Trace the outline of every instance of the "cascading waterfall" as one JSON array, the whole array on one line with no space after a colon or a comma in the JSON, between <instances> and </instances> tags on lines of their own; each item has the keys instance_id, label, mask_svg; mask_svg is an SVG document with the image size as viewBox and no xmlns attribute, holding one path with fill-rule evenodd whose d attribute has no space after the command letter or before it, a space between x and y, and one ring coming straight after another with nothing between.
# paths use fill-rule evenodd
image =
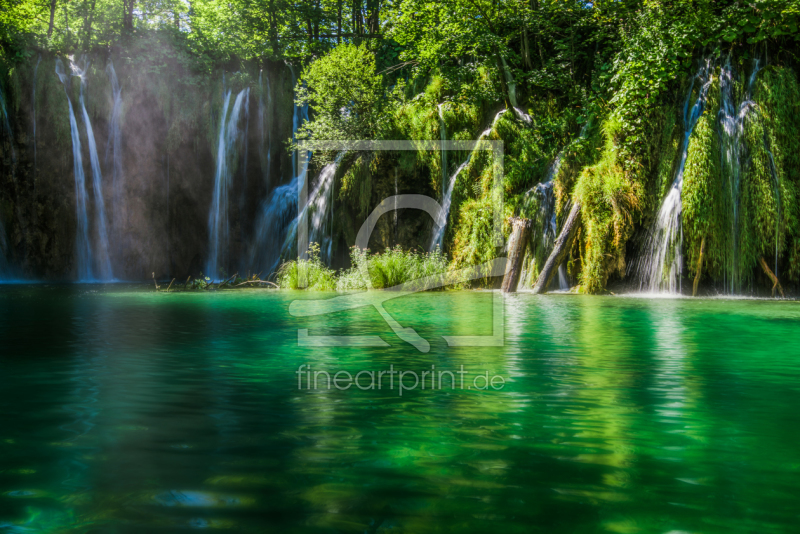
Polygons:
<instances>
[{"instance_id":1,"label":"cascading waterfall","mask_svg":"<svg viewBox=\"0 0 800 534\"><path fill-rule=\"evenodd\" d=\"M255 223L255 230L250 252L250 265L254 268L266 268L270 273L276 269L291 237L286 234L293 232L296 226L298 190L305 183L311 152L307 153L302 168L298 168L297 150L292 152L292 180L287 184L276 187L261 204ZM308 105L298 106L293 100L292 121L292 142L296 141L297 132L301 122L308 119ZM297 79L292 65L287 62L292 78L292 89L296 86ZM271 94L269 90L269 79L267 75L267 90L271 112ZM267 144L271 144L271 136ZM268 180L268 173L264 180Z\"/></svg>"},{"instance_id":2,"label":"cascading waterfall","mask_svg":"<svg viewBox=\"0 0 800 534\"><path fill-rule=\"evenodd\" d=\"M738 292L741 284L738 265L739 261L739 222L740 192L742 172L747 158L743 139L745 118L756 105L752 100L752 92L757 73L760 69L760 62L756 59L741 102L736 102L735 89L736 73L729 57L721 70L720 77L721 102L719 117L719 132L722 151L723 174L728 177L732 209L731 232L731 248L727 259L728 289L730 293Z\"/></svg>"},{"instance_id":3,"label":"cascading waterfall","mask_svg":"<svg viewBox=\"0 0 800 534\"><path fill-rule=\"evenodd\" d=\"M538 202L538 208L536 212L536 219L534 227L541 230L542 245L545 251L549 251L552 247L557 235L556 201L554 187L554 180L557 175L561 165L563 150L556 157L549 169L546 177L544 181L536 185L527 192L523 201L526 206L530 206L534 201Z\"/></svg>"},{"instance_id":4,"label":"cascading waterfall","mask_svg":"<svg viewBox=\"0 0 800 534\"><path fill-rule=\"evenodd\" d=\"M68 103L70 128L73 152L73 169L76 199L76 216L77 220L76 233L76 258L77 276L79 280L87 281L92 279L92 253L89 241L88 230L88 221L86 203L86 193L85 178L82 159L81 143L74 110L68 90L70 78L70 74L66 73L63 64L60 59L56 59L55 70L64 88Z\"/></svg>"},{"instance_id":5,"label":"cascading waterfall","mask_svg":"<svg viewBox=\"0 0 800 534\"><path fill-rule=\"evenodd\" d=\"M645 247L645 256L639 261L639 275L641 288L653 292L665 290L670 293L679 293L681 289L681 278L683 261L682 250L682 228L681 224L682 202L681 198L685 164L688 154L689 140L692 132L699 118L703 113L709 88L712 82L713 66L711 60L705 59L702 63L691 84L684 107L684 136L682 144L680 161L673 181L654 222L649 231ZM690 108L696 83L699 87L696 98Z\"/></svg>"},{"instance_id":6,"label":"cascading waterfall","mask_svg":"<svg viewBox=\"0 0 800 534\"><path fill-rule=\"evenodd\" d=\"M109 167L109 156L111 160L112 184L112 210L114 222L113 227L116 232L122 232L121 216L124 197L124 181L122 162L122 137L121 126L122 104L121 89L112 63L110 59L105 70L111 85L113 105L109 125L109 130L105 156L106 167Z\"/></svg>"},{"instance_id":7,"label":"cascading waterfall","mask_svg":"<svg viewBox=\"0 0 800 534\"><path fill-rule=\"evenodd\" d=\"M436 224L437 228L429 246L429 250L432 251L437 247L441 248L444 235L449 214L452 199L452 195L456 180L461 171L468 165L470 158L468 157L455 171L449 179L444 197L442 203L442 210Z\"/></svg>"},{"instance_id":8,"label":"cascading waterfall","mask_svg":"<svg viewBox=\"0 0 800 534\"><path fill-rule=\"evenodd\" d=\"M88 68L87 62L82 70L73 63L72 68L73 75L81 78L79 98L89 151L92 176L94 199L94 209L95 227L97 234L97 239L95 245L96 271L94 279L106 281L113 279L108 249L108 238L104 200L102 190L102 176L93 128L86 108L84 95L86 82L86 72Z\"/></svg>"},{"instance_id":9,"label":"cascading waterfall","mask_svg":"<svg viewBox=\"0 0 800 534\"><path fill-rule=\"evenodd\" d=\"M228 197L232 179L232 174L235 169L235 144L240 136L239 123L245 103L249 96L249 87L239 92L229 113L230 102L232 94L230 90L225 93L219 126L218 144L214 185L211 207L209 213L209 255L206 268L206 276L215 279L220 274L219 269L228 267L229 227Z\"/></svg>"},{"instance_id":10,"label":"cascading waterfall","mask_svg":"<svg viewBox=\"0 0 800 534\"><path fill-rule=\"evenodd\" d=\"M436 221L436 229L429 245L429 251L433 251L437 246L441 248L449 216L453 192L456 182L458 176L461 172L469 163L475 151L479 149L479 145L477 143L466 159L443 184L443 188L444 194L442 202L442 210L440 219ZM500 117L507 111L501 109L495 116L490 126L479 135L477 141L481 141L485 137L489 135ZM443 166L445 162L444 158L445 152L442 147ZM442 122L442 128L444 127Z\"/></svg>"}]
</instances>

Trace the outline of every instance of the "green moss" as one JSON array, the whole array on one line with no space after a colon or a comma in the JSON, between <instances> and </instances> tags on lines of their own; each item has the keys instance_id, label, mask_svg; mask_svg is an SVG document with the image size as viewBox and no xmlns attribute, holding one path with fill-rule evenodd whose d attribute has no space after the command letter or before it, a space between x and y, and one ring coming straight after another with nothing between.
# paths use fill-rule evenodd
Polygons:
<instances>
[{"instance_id":1,"label":"green moss","mask_svg":"<svg viewBox=\"0 0 800 534\"><path fill-rule=\"evenodd\" d=\"M643 188L640 183L626 176L623 165L619 160L619 146L617 137L620 133L620 122L612 115L602 127L606 142L601 158L595 165L585 168L579 178L575 188L575 196L580 200L583 229L582 235L584 250L582 261L581 284L588 293L602 292L610 275L615 272L625 275L625 246L633 231L635 218L641 212Z\"/></svg>"},{"instance_id":2,"label":"green moss","mask_svg":"<svg viewBox=\"0 0 800 534\"><path fill-rule=\"evenodd\" d=\"M684 179L682 193L682 205L683 247L689 273L695 274L702 241L706 239L704 270L715 277L722 276L726 257L729 251L730 218L729 195L726 182L722 178L720 163L720 145L717 127L717 118L720 104L719 95L719 82L717 78L709 90L705 111L696 124L689 141L687 156L684 167Z\"/></svg>"},{"instance_id":3,"label":"green moss","mask_svg":"<svg viewBox=\"0 0 800 534\"><path fill-rule=\"evenodd\" d=\"M800 189L800 91L796 75L791 69L780 67L767 67L758 80L755 97L759 113L757 121L748 125L747 136L754 149L753 165L748 175L752 174L753 185L748 187L748 208L765 227L751 230L754 238L768 240L751 249L763 253L771 266L777 242L779 259L788 278L793 281L800 281L800 204L798 200ZM767 149L771 152L778 184L777 192L772 172L772 166ZM776 221L778 205L780 209L780 218ZM758 134L762 134L763 140L759 143Z\"/></svg>"}]
</instances>

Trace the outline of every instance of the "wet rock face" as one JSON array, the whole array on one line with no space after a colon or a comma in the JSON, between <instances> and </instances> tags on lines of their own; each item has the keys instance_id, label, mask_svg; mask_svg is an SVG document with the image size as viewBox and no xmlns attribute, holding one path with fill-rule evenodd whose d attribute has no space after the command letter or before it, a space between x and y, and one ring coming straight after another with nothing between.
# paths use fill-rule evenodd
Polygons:
<instances>
[{"instance_id":1,"label":"wet rock face","mask_svg":"<svg viewBox=\"0 0 800 534\"><path fill-rule=\"evenodd\" d=\"M146 66L112 58L120 81L124 109L121 130L122 175L115 190L112 156L107 156L112 103L111 87L104 71L107 58L95 57L86 79L86 99L102 170L103 195L108 229L108 248L114 278L122 280L147 280L153 271L159 278L197 276L208 252L208 211L211 202L215 163L215 138L208 133L217 126L219 111L211 96L220 82L210 78L196 91L193 115L186 121L186 103L182 110L173 98L183 88L173 81L174 73L160 73L166 79L159 88L153 84ZM77 276L76 255L76 195L67 96L55 73L53 57L41 57L34 100L33 73L37 58L34 54L30 65L19 66L16 77L2 87L9 99L9 121L13 136L0 135L0 218L6 234L5 257L8 272L0 276L47 280L74 280ZM258 204L272 187L291 177L291 158L284 146L292 131L291 116L292 96L291 77L285 65L275 64L263 69L272 81L272 120L266 126L267 137L262 136L257 124L257 95L251 95L246 165L241 161L235 174L231 194L231 270L247 252L246 245ZM90 242L96 241L92 182L85 180ZM266 183L259 150L263 139L273 138L269 174L271 183ZM91 174L84 126L80 116L78 120L86 176ZM37 125L34 149L33 123L34 103ZM185 113L178 129L174 125L181 113ZM77 93L71 95L75 106Z\"/></svg>"}]
</instances>

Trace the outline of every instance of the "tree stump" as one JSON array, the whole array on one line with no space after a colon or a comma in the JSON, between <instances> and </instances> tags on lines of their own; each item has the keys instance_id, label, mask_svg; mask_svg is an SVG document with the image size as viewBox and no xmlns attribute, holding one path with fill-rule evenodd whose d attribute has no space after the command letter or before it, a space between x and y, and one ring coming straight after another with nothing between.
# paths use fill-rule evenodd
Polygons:
<instances>
[{"instance_id":1,"label":"tree stump","mask_svg":"<svg viewBox=\"0 0 800 534\"><path fill-rule=\"evenodd\" d=\"M505 273L502 284L502 291L506 293L516 292L521 274L525 253L530 236L530 232L532 221L528 219L515 217L511 219L512 230L508 245L508 253Z\"/></svg>"}]
</instances>

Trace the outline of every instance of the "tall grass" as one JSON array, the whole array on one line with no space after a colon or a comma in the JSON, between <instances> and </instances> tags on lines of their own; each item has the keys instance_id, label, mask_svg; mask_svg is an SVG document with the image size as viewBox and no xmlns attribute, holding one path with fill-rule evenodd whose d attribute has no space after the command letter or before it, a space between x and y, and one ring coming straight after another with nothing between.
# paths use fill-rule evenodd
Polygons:
<instances>
[{"instance_id":1,"label":"tall grass","mask_svg":"<svg viewBox=\"0 0 800 534\"><path fill-rule=\"evenodd\" d=\"M353 247L351 253L352 267L337 273L323 264L320 259L318 245L312 243L307 260L295 260L284 263L278 271L277 283L283 289L337 290L342 291L374 289L387 289L401 286L405 289L418 291L439 288L444 284L447 271L447 257L438 249L430 253L411 250L405 251L400 247L388 248L382 253L370 254L369 251ZM369 277L369 285L365 279L365 275ZM304 276L307 284L301 284Z\"/></svg>"},{"instance_id":2,"label":"tall grass","mask_svg":"<svg viewBox=\"0 0 800 534\"><path fill-rule=\"evenodd\" d=\"M277 285L283 289L306 289L322 291L336 290L336 273L322 263L319 254L320 249L318 244L312 243L309 249L309 258L289 261L282 264L277 272Z\"/></svg>"}]
</instances>

